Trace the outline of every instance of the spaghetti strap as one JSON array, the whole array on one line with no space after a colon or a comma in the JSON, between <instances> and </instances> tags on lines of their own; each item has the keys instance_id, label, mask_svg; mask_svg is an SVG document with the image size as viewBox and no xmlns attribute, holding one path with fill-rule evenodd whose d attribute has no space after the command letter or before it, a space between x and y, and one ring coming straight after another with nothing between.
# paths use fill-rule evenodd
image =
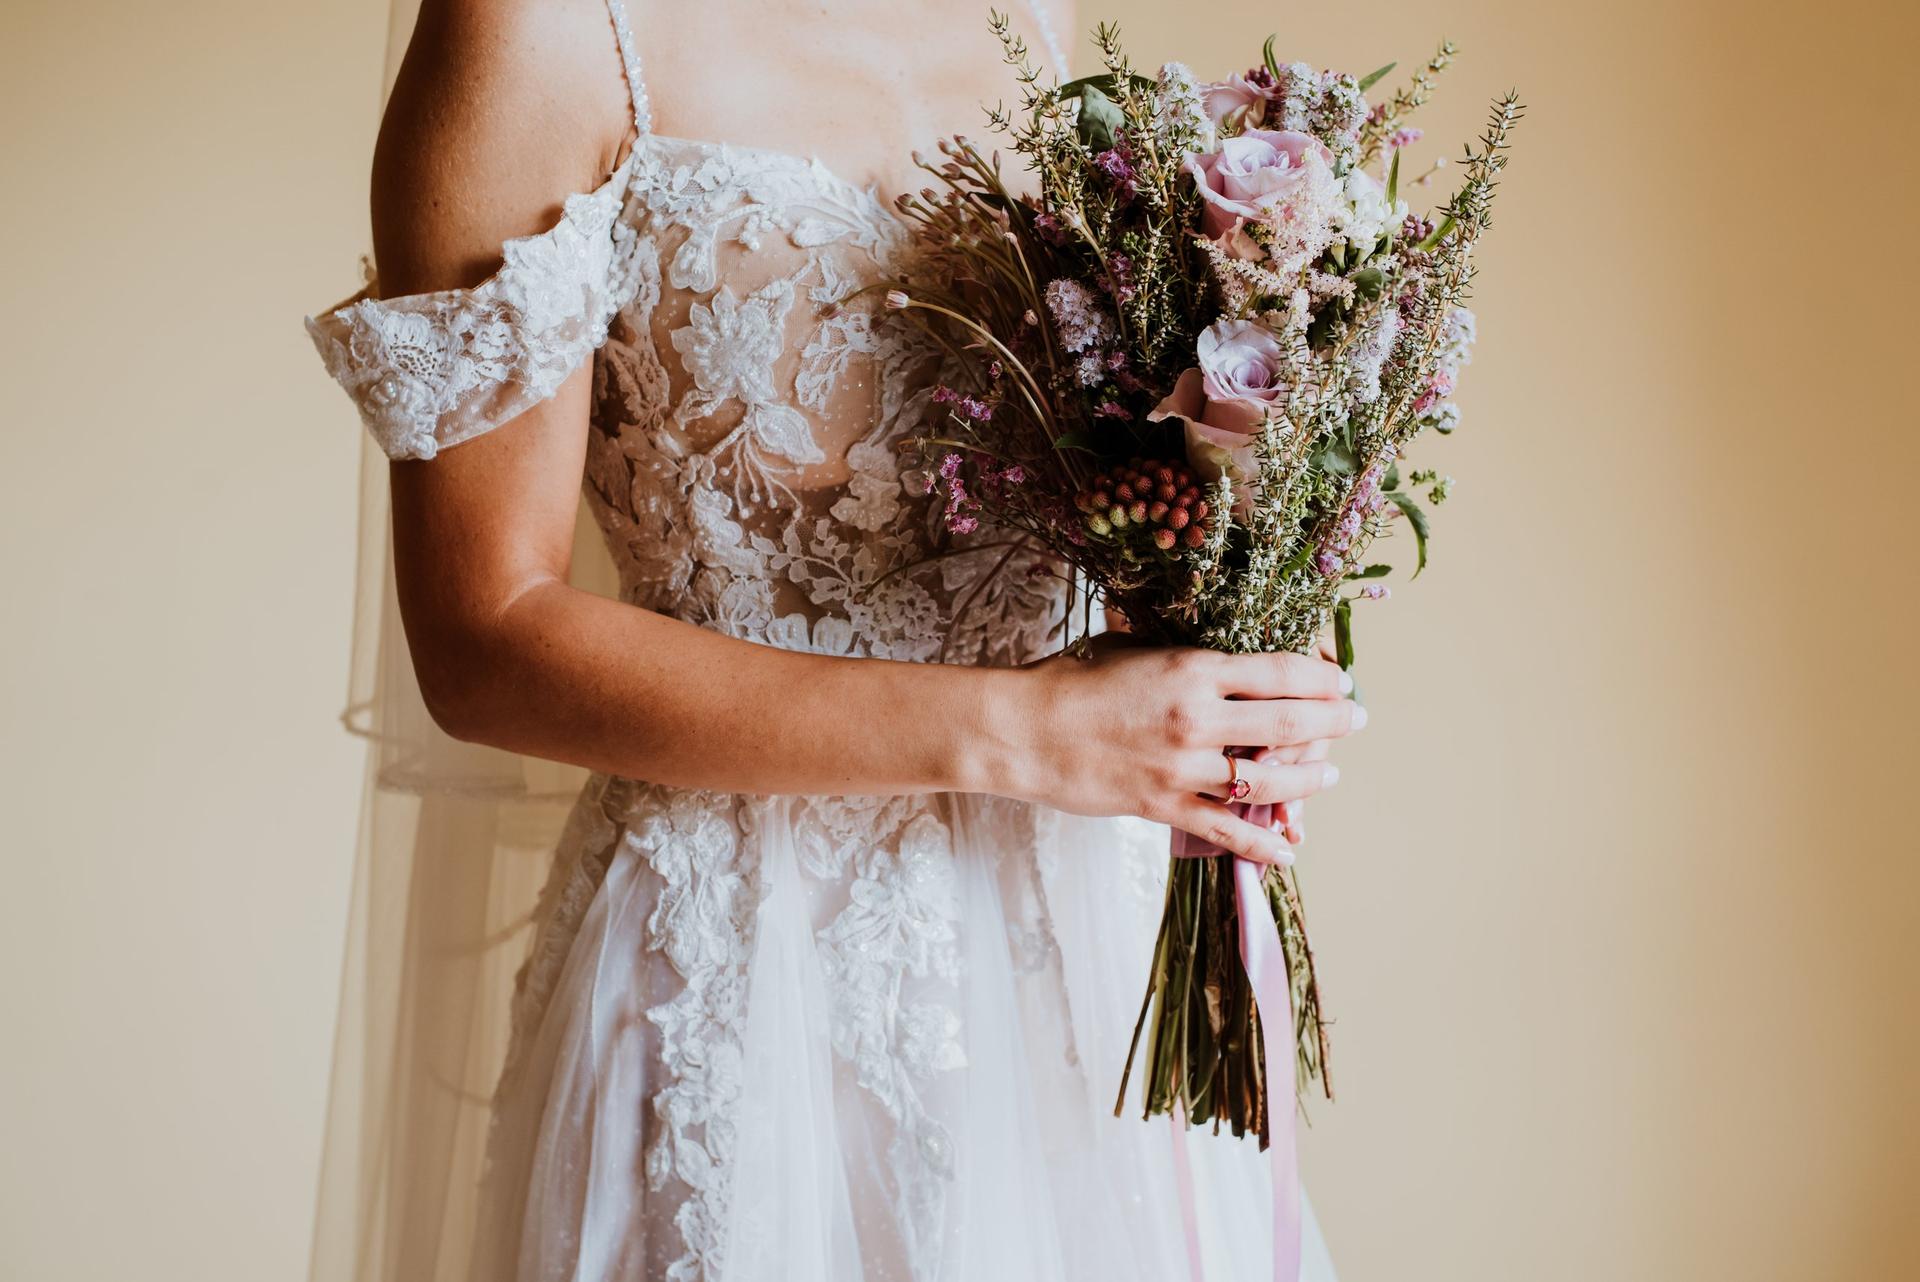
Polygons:
<instances>
[{"instance_id":1,"label":"spaghetti strap","mask_svg":"<svg viewBox=\"0 0 1920 1282\"><path fill-rule=\"evenodd\" d=\"M634 42L623 0L607 0L608 11L615 31L625 74L630 91L634 120L639 133L643 136L652 132L652 123L650 105L644 82L641 64Z\"/></svg>"}]
</instances>

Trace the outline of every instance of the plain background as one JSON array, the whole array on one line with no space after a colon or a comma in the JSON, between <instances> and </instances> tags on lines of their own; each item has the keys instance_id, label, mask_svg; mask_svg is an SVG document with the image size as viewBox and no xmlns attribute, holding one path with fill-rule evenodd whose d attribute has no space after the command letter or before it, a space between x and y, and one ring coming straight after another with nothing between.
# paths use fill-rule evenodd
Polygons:
<instances>
[{"instance_id":1,"label":"plain background","mask_svg":"<svg viewBox=\"0 0 1920 1282\"><path fill-rule=\"evenodd\" d=\"M1531 105L1481 279L1482 346L1464 384L1465 428L1420 456L1460 478L1426 575L1359 620L1372 727L1343 756L1345 782L1315 808L1303 872L1335 1015L1339 1104L1314 1109L1308 1175L1347 1282L1881 1279L1912 1275L1920 1156L1920 877L1909 819L1915 715L1911 371L1916 297L1910 5L1843 0L1797 7L1639 0L1549 6L1505 0L1272 7L1107 1L1140 57L1181 56L1211 76L1236 69L1273 23L1291 56L1362 71L1451 34L1465 50L1424 123L1451 152L1493 93L1518 83ZM252 1282L303 1275L362 755L333 720L344 690L358 425L308 347L299 319L356 287L387 2L6 3L0 13L4 426L0 430L0 709L6 876L0 899L0 1276L14 1281Z\"/></svg>"}]
</instances>

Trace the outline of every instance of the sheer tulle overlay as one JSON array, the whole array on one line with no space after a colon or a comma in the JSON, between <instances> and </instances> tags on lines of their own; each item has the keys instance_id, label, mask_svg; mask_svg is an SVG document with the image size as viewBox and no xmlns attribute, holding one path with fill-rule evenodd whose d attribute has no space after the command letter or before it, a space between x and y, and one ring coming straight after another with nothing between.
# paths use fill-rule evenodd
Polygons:
<instances>
[{"instance_id":1,"label":"sheer tulle overlay","mask_svg":"<svg viewBox=\"0 0 1920 1282\"><path fill-rule=\"evenodd\" d=\"M753 797L674 789L591 776L546 859L528 855L556 786L535 764L446 742L422 717L402 646L389 633L371 659L377 776L368 823L409 826L411 858L363 860L352 960L397 959L401 977L384 988L350 966L348 985L386 994L343 1020L315 1276L389 1279L964 1282L1188 1277L1173 1146L1187 1149L1210 1279L1253 1279L1270 1273L1268 1174L1256 1145L1111 1114L1156 928L1168 833L1145 823L1083 820L990 797ZM1057 647L1065 602L1056 577L990 533L951 539L895 443L927 418L939 357L860 290L900 269L904 230L876 196L799 157L654 135L626 15L610 2L641 137L602 187L569 199L560 225L506 246L502 270L476 289L380 300L376 288L308 322L315 343L387 456L427 458L520 414L591 358L594 403L584 492L627 601L764 645L914 661L1017 664ZM1333 1276L1310 1224L1306 1277ZM509 1020L491 1001L517 961Z\"/></svg>"}]
</instances>

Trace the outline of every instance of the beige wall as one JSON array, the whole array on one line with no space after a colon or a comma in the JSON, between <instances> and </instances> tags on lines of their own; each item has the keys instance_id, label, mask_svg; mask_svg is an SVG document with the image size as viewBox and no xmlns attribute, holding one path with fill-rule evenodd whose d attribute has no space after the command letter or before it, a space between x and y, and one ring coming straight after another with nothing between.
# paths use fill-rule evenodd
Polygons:
<instances>
[{"instance_id":1,"label":"beige wall","mask_svg":"<svg viewBox=\"0 0 1920 1282\"><path fill-rule=\"evenodd\" d=\"M1906 5L1587 4L1384 0L1368 6L1288 6L1282 46L1333 66L1417 59L1444 26L1467 50L1427 123L1449 151L1491 92L1518 82L1532 106L1482 281L1483 346L1465 387L1466 429L1423 455L1462 479L1426 576L1362 618L1363 677L1376 715L1337 793L1317 806L1305 875L1336 1014L1340 1104L1315 1110L1309 1174L1348 1282L1472 1279L1886 1279L1911 1275L1920 1141L1916 844L1906 824L1916 698L1905 635L1914 623L1909 409L1890 384L1912 365L1912 125L1899 91L1915 34ZM6 625L0 636L6 889L0 896L0 1278L223 1282L299 1276L304 1256L357 790L359 753L332 722L343 686L356 428L307 349L298 318L353 286L387 3L9 4L0 9L0 243L6 247L0 490ZM1111 3L1138 48L1229 70L1228 30L1263 34L1271 6Z\"/></svg>"}]
</instances>

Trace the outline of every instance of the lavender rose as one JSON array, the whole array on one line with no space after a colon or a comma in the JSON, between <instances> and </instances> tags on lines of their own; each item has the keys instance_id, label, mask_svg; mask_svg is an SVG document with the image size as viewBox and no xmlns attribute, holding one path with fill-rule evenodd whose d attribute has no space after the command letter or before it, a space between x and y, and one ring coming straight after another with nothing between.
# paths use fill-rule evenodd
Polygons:
<instances>
[{"instance_id":1,"label":"lavender rose","mask_svg":"<svg viewBox=\"0 0 1920 1282\"><path fill-rule=\"evenodd\" d=\"M1308 181L1305 157L1310 153L1331 159L1323 145L1306 133L1255 129L1222 141L1214 151L1190 156L1184 164L1205 203L1202 213L1202 231L1214 240L1231 234L1245 221L1262 219Z\"/></svg>"},{"instance_id":2,"label":"lavender rose","mask_svg":"<svg viewBox=\"0 0 1920 1282\"><path fill-rule=\"evenodd\" d=\"M1249 320L1222 320L1201 333L1196 345L1197 367L1181 373L1172 392L1148 416L1149 421L1179 420L1184 424L1189 462L1196 474L1212 482L1225 475L1236 484L1235 509L1243 513L1250 506L1256 469L1253 446L1263 421L1287 393L1284 352L1271 331Z\"/></svg>"},{"instance_id":3,"label":"lavender rose","mask_svg":"<svg viewBox=\"0 0 1920 1282\"><path fill-rule=\"evenodd\" d=\"M1287 358L1273 332L1253 320L1220 320L1200 334L1196 343L1196 357L1209 400L1246 404L1258 416L1268 406L1276 404L1287 389L1283 381Z\"/></svg>"}]
</instances>

